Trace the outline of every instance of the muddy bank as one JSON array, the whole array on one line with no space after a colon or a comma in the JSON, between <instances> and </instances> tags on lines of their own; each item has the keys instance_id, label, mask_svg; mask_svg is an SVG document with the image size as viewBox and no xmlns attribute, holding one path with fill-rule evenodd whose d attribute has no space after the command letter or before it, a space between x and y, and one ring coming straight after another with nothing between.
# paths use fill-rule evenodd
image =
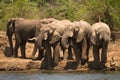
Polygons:
<instances>
[{"instance_id":1,"label":"muddy bank","mask_svg":"<svg viewBox=\"0 0 120 80\"><path fill-rule=\"evenodd\" d=\"M21 70L27 70L36 69L40 69L40 70L45 68L45 64L44 61L36 60L37 61L32 61L31 57L31 53L33 49L33 44L27 43L26 52L27 59L16 58L12 58L10 54L9 46L7 38L5 32L2 32L1 30L0 35L0 71L7 71L16 70L14 71ZM109 67L110 67L110 63L112 62L112 58L113 56L115 65L114 67L118 69L116 70L119 70L120 64L120 39L119 37L120 33L118 32L117 32L114 34L118 37L115 38L117 38L115 42L110 42L108 49L107 60L106 66ZM74 60L69 60L65 62L66 61L62 62L64 61L59 62L59 65L57 67L53 67L52 69L61 70L68 69L66 70L70 69L69 70L71 69L76 70L87 70L91 69L92 65L93 65L92 60L93 62L93 57L91 49L90 51L89 58L89 62L87 63L89 63L88 67L83 67L85 66L76 69L77 65L76 67L76 61ZM20 51L19 49L19 56L21 56ZM38 54L37 52L36 57ZM14 42L14 39L13 40Z\"/></svg>"}]
</instances>

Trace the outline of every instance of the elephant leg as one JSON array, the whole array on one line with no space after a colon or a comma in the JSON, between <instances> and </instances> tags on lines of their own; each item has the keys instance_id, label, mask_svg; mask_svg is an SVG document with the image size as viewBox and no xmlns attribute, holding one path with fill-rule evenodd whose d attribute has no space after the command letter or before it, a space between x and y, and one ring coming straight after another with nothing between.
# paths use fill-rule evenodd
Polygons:
<instances>
[{"instance_id":1,"label":"elephant leg","mask_svg":"<svg viewBox=\"0 0 120 80\"><path fill-rule=\"evenodd\" d=\"M15 33L15 37L16 41L15 42L14 55L13 57L18 57L18 49L21 43L21 39L19 35L20 34Z\"/></svg>"},{"instance_id":2,"label":"elephant leg","mask_svg":"<svg viewBox=\"0 0 120 80\"><path fill-rule=\"evenodd\" d=\"M53 56L54 66L57 66L59 61L60 56L59 53L60 43L59 42L55 43L55 45L53 47Z\"/></svg>"},{"instance_id":3,"label":"elephant leg","mask_svg":"<svg viewBox=\"0 0 120 80\"><path fill-rule=\"evenodd\" d=\"M18 57L18 53L19 43L18 44L16 40L15 44L14 53L13 57Z\"/></svg>"},{"instance_id":4,"label":"elephant leg","mask_svg":"<svg viewBox=\"0 0 120 80\"><path fill-rule=\"evenodd\" d=\"M76 45L78 44L76 42L73 46L73 48L75 55L77 63L78 66L80 64L81 54L81 50L80 46Z\"/></svg>"},{"instance_id":5,"label":"elephant leg","mask_svg":"<svg viewBox=\"0 0 120 80\"><path fill-rule=\"evenodd\" d=\"M68 59L73 59L72 50L71 46L69 46L68 49Z\"/></svg>"},{"instance_id":6,"label":"elephant leg","mask_svg":"<svg viewBox=\"0 0 120 80\"><path fill-rule=\"evenodd\" d=\"M26 58L25 49L26 42L21 42L20 46L21 52L21 58L25 58L24 59Z\"/></svg>"},{"instance_id":7,"label":"elephant leg","mask_svg":"<svg viewBox=\"0 0 120 80\"><path fill-rule=\"evenodd\" d=\"M49 69L51 69L52 62L51 51L51 47L48 41L46 41L45 44L45 48L46 48L44 61L46 62L46 67Z\"/></svg>"},{"instance_id":8,"label":"elephant leg","mask_svg":"<svg viewBox=\"0 0 120 80\"><path fill-rule=\"evenodd\" d=\"M95 45L93 45L93 51L94 63L94 68L97 69L99 68L100 62L99 51L99 47Z\"/></svg>"},{"instance_id":9,"label":"elephant leg","mask_svg":"<svg viewBox=\"0 0 120 80\"><path fill-rule=\"evenodd\" d=\"M81 58L81 65L84 65L87 61L87 51L86 53L87 49L87 43L85 39L81 42L82 53Z\"/></svg>"},{"instance_id":10,"label":"elephant leg","mask_svg":"<svg viewBox=\"0 0 120 80\"><path fill-rule=\"evenodd\" d=\"M14 33L10 34L8 37L8 40L10 45L11 55L13 55L13 47L12 38L12 34Z\"/></svg>"},{"instance_id":11,"label":"elephant leg","mask_svg":"<svg viewBox=\"0 0 120 80\"><path fill-rule=\"evenodd\" d=\"M87 48L86 52L87 58L87 62L89 60L89 56L88 58L89 54L90 44L90 39L87 39Z\"/></svg>"},{"instance_id":12,"label":"elephant leg","mask_svg":"<svg viewBox=\"0 0 120 80\"><path fill-rule=\"evenodd\" d=\"M105 68L105 64L107 61L107 51L108 43L104 42L101 55L101 59L100 68L103 69Z\"/></svg>"},{"instance_id":13,"label":"elephant leg","mask_svg":"<svg viewBox=\"0 0 120 80\"><path fill-rule=\"evenodd\" d=\"M44 52L43 54L44 50L45 49L40 50L39 48L38 58L40 61L43 57Z\"/></svg>"}]
</instances>

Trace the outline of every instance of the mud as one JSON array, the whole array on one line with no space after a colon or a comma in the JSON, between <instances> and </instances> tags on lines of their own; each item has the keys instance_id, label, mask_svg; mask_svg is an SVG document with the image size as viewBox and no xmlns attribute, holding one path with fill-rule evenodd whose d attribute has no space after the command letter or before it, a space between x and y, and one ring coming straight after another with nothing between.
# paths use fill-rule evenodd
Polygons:
<instances>
[{"instance_id":1,"label":"mud","mask_svg":"<svg viewBox=\"0 0 120 80\"><path fill-rule=\"evenodd\" d=\"M26 49L26 53L27 59L21 59L20 57L18 58L12 58L10 52L10 50L7 37L5 33L6 32L0 31L0 71L7 71L16 70L14 71L21 70L25 70L38 69L42 70L40 69L44 69L44 65L46 65L42 63L44 62L39 60L33 61L31 58L31 53L33 49L33 44L29 43L27 43ZM112 69L110 65L111 62L112 64L112 56L114 59L114 65L113 69L118 70L119 70L120 64L120 40L119 36L120 34L116 32L115 34L116 36L116 41L112 42L111 41L108 48L107 61L106 65L107 67ZM71 70L69 69L78 70L88 70L91 68L85 67L84 66L76 69L76 61L74 60L66 60L68 61L63 61L59 62L58 66L53 68L53 69L62 70L66 69L69 70L67 69ZM92 60L93 62L92 48L92 46L90 51L89 58L89 62L87 63L90 63L89 67L93 65ZM19 49L19 56L21 56L20 51ZM15 40L13 36L13 38L13 43ZM38 54L37 52L36 57Z\"/></svg>"}]
</instances>

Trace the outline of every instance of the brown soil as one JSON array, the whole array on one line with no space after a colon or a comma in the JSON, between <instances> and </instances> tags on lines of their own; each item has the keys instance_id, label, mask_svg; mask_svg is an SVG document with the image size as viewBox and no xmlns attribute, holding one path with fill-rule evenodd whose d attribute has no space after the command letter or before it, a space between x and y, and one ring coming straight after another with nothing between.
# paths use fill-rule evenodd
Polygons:
<instances>
[{"instance_id":1,"label":"brown soil","mask_svg":"<svg viewBox=\"0 0 120 80\"><path fill-rule=\"evenodd\" d=\"M6 71L13 70L27 70L34 69L38 69L42 68L42 61L38 60L34 61L32 61L31 57L31 53L33 49L33 44L29 43L27 43L26 52L27 59L15 58L9 57L11 56L10 54L10 50L7 37L5 33L5 32L0 31L0 71L4 71L8 70ZM106 66L109 67L110 67L110 63L112 62L112 57L113 57L115 61L114 60L115 66L119 67L120 65L120 39L115 39L117 40L113 43L114 42L110 42L108 49L107 61ZM64 69L74 69L76 68L75 64L75 60L69 60L66 62L61 61L57 67L53 69L63 70ZM92 52L90 49L89 62L93 61ZM79 68L79 70L87 70L90 68L81 67L83 68ZM19 57L20 55L20 49L19 51ZM14 39L13 40L14 42Z\"/></svg>"}]
</instances>

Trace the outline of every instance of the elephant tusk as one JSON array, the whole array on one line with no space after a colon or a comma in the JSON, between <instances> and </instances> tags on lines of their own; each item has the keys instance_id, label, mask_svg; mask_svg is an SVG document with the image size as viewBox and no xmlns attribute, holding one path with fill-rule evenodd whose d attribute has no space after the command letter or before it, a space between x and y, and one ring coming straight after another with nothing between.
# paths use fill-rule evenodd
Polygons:
<instances>
[{"instance_id":1,"label":"elephant tusk","mask_svg":"<svg viewBox=\"0 0 120 80\"><path fill-rule=\"evenodd\" d=\"M36 40L38 38L34 37L32 38L27 39L31 41L33 40Z\"/></svg>"},{"instance_id":2,"label":"elephant tusk","mask_svg":"<svg viewBox=\"0 0 120 80\"><path fill-rule=\"evenodd\" d=\"M47 40L47 37L45 37L44 40Z\"/></svg>"}]
</instances>

